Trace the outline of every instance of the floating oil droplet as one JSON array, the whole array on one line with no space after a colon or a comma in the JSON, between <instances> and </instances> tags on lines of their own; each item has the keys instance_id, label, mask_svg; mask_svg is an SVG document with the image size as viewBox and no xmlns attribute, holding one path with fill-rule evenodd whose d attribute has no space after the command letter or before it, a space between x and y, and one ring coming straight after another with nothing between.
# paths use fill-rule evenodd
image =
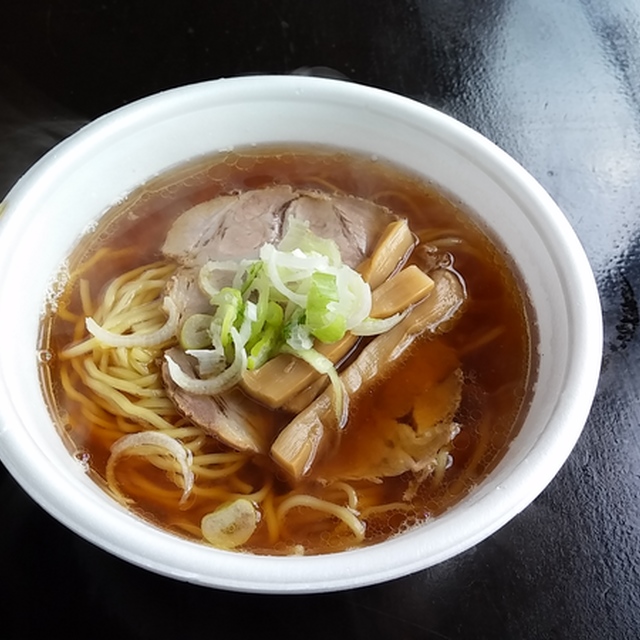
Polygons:
<instances>
[{"instance_id":1,"label":"floating oil droplet","mask_svg":"<svg viewBox=\"0 0 640 640\"><path fill-rule=\"evenodd\" d=\"M85 471L88 471L90 467L90 463L91 457L88 451L84 450L78 450L74 455L74 457L81 465Z\"/></svg>"},{"instance_id":2,"label":"floating oil droplet","mask_svg":"<svg viewBox=\"0 0 640 640\"><path fill-rule=\"evenodd\" d=\"M48 349L38 350L37 356L40 363L46 364L49 363L52 359L53 358L53 354L51 350Z\"/></svg>"}]
</instances>

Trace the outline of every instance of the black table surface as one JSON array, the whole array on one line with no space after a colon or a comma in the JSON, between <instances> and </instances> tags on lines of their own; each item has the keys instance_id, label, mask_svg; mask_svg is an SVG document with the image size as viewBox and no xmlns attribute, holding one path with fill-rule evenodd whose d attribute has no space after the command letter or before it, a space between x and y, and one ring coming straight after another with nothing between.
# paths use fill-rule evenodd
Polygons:
<instances>
[{"instance_id":1,"label":"black table surface","mask_svg":"<svg viewBox=\"0 0 640 640\"><path fill-rule=\"evenodd\" d=\"M128 0L4 0L0 5L0 200L24 171L56 143L101 114L157 91L207 79L259 73L302 73L335 76L386 89L429 104L475 128L516 158L554 197L579 235L595 272L602 301L605 329L601 378L593 408L579 442L562 470L536 501L494 535L451 561L389 583L338 593L297 596L239 594L185 584L138 569L102 551L60 525L31 500L0 466L0 637L142 638L247 637L261 631L274 638L640 638L640 399L640 349L637 295L640 285L640 2L636 0L279 0L147 2Z\"/></svg>"}]
</instances>

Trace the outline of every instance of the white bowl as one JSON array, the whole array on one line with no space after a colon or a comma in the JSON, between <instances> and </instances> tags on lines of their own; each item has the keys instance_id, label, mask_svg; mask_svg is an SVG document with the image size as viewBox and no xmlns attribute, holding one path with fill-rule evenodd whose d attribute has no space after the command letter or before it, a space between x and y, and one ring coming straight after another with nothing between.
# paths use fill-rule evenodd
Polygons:
<instances>
[{"instance_id":1,"label":"white bowl","mask_svg":"<svg viewBox=\"0 0 640 640\"><path fill-rule=\"evenodd\" d=\"M602 331L599 301L591 268L569 223L545 191L523 168L488 140L451 118L417 102L382 91L340 81L314 78L258 76L208 82L169 91L131 104L93 122L48 153L19 181L7 197L0 227L0 455L9 472L42 507L75 532L116 555L155 572L194 583L249 592L318 592L356 587L392 579L437 564L477 544L515 516L545 488L567 458L584 425L595 392L601 357ZM328 144L379 156L425 176L453 194L484 221L516 260L538 317L539 377L525 424L496 468L471 494L440 517L399 537L367 548L316 557L264 557L221 551L175 537L147 524L117 504L87 476L82 466L70 455L52 424L40 387L36 351L43 301L52 277L83 231L113 204L149 178L188 159L230 147L286 141Z\"/></svg>"}]
</instances>

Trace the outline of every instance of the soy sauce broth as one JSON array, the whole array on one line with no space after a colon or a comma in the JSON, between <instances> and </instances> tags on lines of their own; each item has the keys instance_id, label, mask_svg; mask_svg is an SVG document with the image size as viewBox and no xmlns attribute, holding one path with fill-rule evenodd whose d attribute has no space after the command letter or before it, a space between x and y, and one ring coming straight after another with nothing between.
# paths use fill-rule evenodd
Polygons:
<instances>
[{"instance_id":1,"label":"soy sauce broth","mask_svg":"<svg viewBox=\"0 0 640 640\"><path fill-rule=\"evenodd\" d=\"M333 456L348 455L349 446L366 447L366 416L376 409L373 398L383 396L386 385L400 389L424 375L434 341L455 352L464 375L462 402L455 420L462 426L453 443L447 472L437 485L426 480L420 487L407 510L390 512L369 522L365 544L379 542L441 513L475 487L500 460L523 421L536 368L534 318L512 260L471 215L435 186L399 168L373 158L322 148L271 148L255 147L212 156L181 166L137 189L108 213L92 233L83 238L68 260L71 273L106 246L112 250L108 263L103 261L82 273L94 292L103 289L117 274L158 259L167 230L178 215L197 204L223 194L285 183L295 188L345 193L368 199L389 208L396 215L407 218L412 229L434 249L432 258L458 272L468 292L464 313L448 332L429 340L418 340L399 369L369 393L354 399L343 452L333 451ZM70 326L53 308L43 323L42 352L53 355L42 364L43 387L55 419L73 454L86 459L90 472L99 483L104 480L106 462L113 439L80 415L80 402L65 395L60 384L60 364L56 354L75 339ZM131 482L123 471L118 478L128 493L136 499L132 510L157 525L189 537L211 505L196 502L187 511L176 508L179 492L166 478L166 474L135 458L129 463ZM300 515L300 523L291 522L282 530L288 538L273 545L262 525L245 549L266 554L290 553L294 545L303 545L306 553L325 553L350 546L345 533L327 534L323 527L319 533ZM257 460L242 471L241 482L251 484L271 473L275 490L284 496L292 487L269 460ZM403 475L371 488L381 502L402 501L409 482ZM78 284L72 280L58 300L58 308L78 313L81 305ZM147 482L163 488L162 499L139 488ZM313 473L297 489L312 493L317 490ZM277 412L271 419L282 427L291 417ZM209 451L225 449L211 438ZM187 518L189 525L175 526Z\"/></svg>"}]
</instances>

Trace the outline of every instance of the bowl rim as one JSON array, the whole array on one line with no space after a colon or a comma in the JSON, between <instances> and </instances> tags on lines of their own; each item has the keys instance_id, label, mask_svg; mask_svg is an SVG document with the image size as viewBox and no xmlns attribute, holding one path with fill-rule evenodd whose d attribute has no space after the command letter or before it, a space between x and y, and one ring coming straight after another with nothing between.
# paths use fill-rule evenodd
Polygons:
<instances>
[{"instance_id":1,"label":"bowl rim","mask_svg":"<svg viewBox=\"0 0 640 640\"><path fill-rule=\"evenodd\" d=\"M91 498L90 489L74 486L72 477L43 478L29 473L29 461L35 456L45 464L49 461L45 450L12 425L22 420L12 402L5 369L0 361L0 404L3 408L0 424L0 459L29 495L59 521L96 545L132 563L158 573L194 583L239 591L273 593L311 593L359 587L394 579L434 565L468 549L499 529L533 501L552 480L574 447L587 418L599 376L602 347L602 320L598 293L589 262L572 227L542 186L518 163L482 135L444 113L412 99L379 89L341 80L303 76L282 76L260 75L208 81L169 90L149 96L101 116L53 148L22 177L6 197L6 210L0 217L0 247L4 230L14 222L22 205L28 208L33 184L55 180L57 172L63 171L95 144L104 144L114 132L133 128L151 115L159 121L180 109L198 108L209 100L258 100L266 92L283 100L312 95L342 105L363 105L392 119L416 119L431 127L430 133L473 157L491 177L525 206L541 212L537 230L551 243L561 243L566 254L557 266L571 324L575 331L573 341L581 346L565 370L564 383L568 392L551 410L556 429L546 429L539 439L544 446L533 450L512 470L509 484L499 487L498 508L487 509L487 504L498 499L490 493L469 507L475 521L464 533L449 535L449 544L433 553L419 528L380 544L326 556L272 557L217 551L179 538L132 518L128 512L115 506L106 514ZM70 489L86 511L82 515L61 493ZM201 558L206 549L208 574L199 573L195 557ZM444 528L453 517L445 515L428 525L432 528ZM153 557L148 556L148 535L153 536ZM414 545L414 551L406 553L408 545Z\"/></svg>"}]
</instances>

